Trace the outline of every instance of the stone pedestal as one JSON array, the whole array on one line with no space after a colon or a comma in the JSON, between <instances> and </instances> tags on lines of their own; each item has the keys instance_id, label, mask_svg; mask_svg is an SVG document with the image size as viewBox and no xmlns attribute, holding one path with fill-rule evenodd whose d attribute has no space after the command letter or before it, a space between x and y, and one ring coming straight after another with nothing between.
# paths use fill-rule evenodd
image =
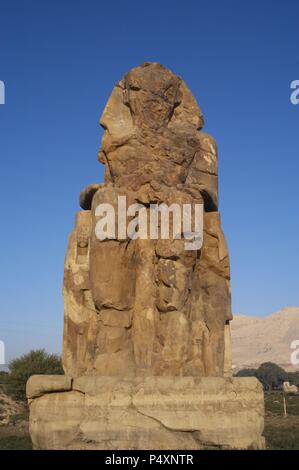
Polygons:
<instances>
[{"instance_id":1,"label":"stone pedestal","mask_svg":"<svg viewBox=\"0 0 299 470\"><path fill-rule=\"evenodd\" d=\"M90 185L81 192L80 201L82 211L77 214L75 226L69 238L64 271L64 327L62 360L65 376L35 376L29 380L27 389L30 406L30 431L35 449L152 449L263 448L264 401L262 387L255 378L231 378L230 322L232 318L229 256L218 208L218 159L216 141L203 131L204 119L196 100L183 80L158 63L145 63L128 72L115 86L104 110L100 122L104 130L98 159L105 165L104 182ZM194 216L196 207L200 216L197 224Z\"/></svg>"},{"instance_id":2,"label":"stone pedestal","mask_svg":"<svg viewBox=\"0 0 299 470\"><path fill-rule=\"evenodd\" d=\"M64 376L32 376L27 385L27 395L30 406L30 432L35 449L155 449L184 450L213 448L228 449L264 449L263 431L264 423L264 398L261 384L255 378L183 377L130 377L84 376L74 379Z\"/></svg>"}]
</instances>

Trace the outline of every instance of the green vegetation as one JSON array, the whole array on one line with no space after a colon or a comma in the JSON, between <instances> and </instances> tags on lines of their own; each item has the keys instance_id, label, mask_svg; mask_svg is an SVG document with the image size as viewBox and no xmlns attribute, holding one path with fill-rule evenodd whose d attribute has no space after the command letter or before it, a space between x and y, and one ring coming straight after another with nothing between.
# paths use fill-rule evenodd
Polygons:
<instances>
[{"instance_id":1,"label":"green vegetation","mask_svg":"<svg viewBox=\"0 0 299 470\"><path fill-rule=\"evenodd\" d=\"M267 362L260 365L259 369L243 369L239 371L236 375L238 377L250 377L255 376L263 385L265 391L281 390L284 381L288 381L292 384L299 386L299 372L287 372L282 368L276 364L271 362Z\"/></svg>"},{"instance_id":2,"label":"green vegetation","mask_svg":"<svg viewBox=\"0 0 299 470\"><path fill-rule=\"evenodd\" d=\"M8 372L2 371L0 371L0 384L5 384L7 380L8 374Z\"/></svg>"},{"instance_id":3,"label":"green vegetation","mask_svg":"<svg viewBox=\"0 0 299 470\"><path fill-rule=\"evenodd\" d=\"M29 434L27 435L13 436L15 435L7 436L1 436L1 433L0 436L0 450L30 450L32 449L32 445L31 440Z\"/></svg>"},{"instance_id":4,"label":"green vegetation","mask_svg":"<svg viewBox=\"0 0 299 470\"><path fill-rule=\"evenodd\" d=\"M8 410L14 402L11 400L7 401L7 397L5 394L5 386L1 384L0 389L1 396L0 401L0 450L27 450L32 449L31 439L30 438L28 428L28 409L27 404L23 403L24 402L17 404L17 410L12 411L12 408Z\"/></svg>"},{"instance_id":5,"label":"green vegetation","mask_svg":"<svg viewBox=\"0 0 299 470\"><path fill-rule=\"evenodd\" d=\"M28 429L28 408L25 395L26 383L31 375L40 374L63 374L60 357L53 354L49 354L44 350L34 350L10 362L9 367L9 372L0 371L0 450L27 450L32 449L32 445Z\"/></svg>"},{"instance_id":6,"label":"green vegetation","mask_svg":"<svg viewBox=\"0 0 299 470\"><path fill-rule=\"evenodd\" d=\"M257 379L263 384L265 390L270 391L277 389L281 389L284 381L287 380L287 374L284 369L279 366L275 364L270 362L262 363L261 366L257 369L256 374Z\"/></svg>"},{"instance_id":7,"label":"green vegetation","mask_svg":"<svg viewBox=\"0 0 299 470\"><path fill-rule=\"evenodd\" d=\"M270 392L265 394L265 407L267 415L272 416L283 416L283 396L284 396L283 392ZM285 395L287 412L287 416L295 416L299 418L299 395Z\"/></svg>"},{"instance_id":8,"label":"green vegetation","mask_svg":"<svg viewBox=\"0 0 299 470\"><path fill-rule=\"evenodd\" d=\"M235 376L242 377L256 377L263 385L265 392L265 426L264 435L266 439L267 449L272 450L299 450L299 395L285 395L287 414L286 418L284 415L284 407L282 387L284 381L288 381L292 384L299 386L299 372L287 372L282 368L275 364L270 362L262 363L258 369L242 369Z\"/></svg>"},{"instance_id":9,"label":"green vegetation","mask_svg":"<svg viewBox=\"0 0 299 470\"><path fill-rule=\"evenodd\" d=\"M12 360L9 364L9 372L6 378L6 393L16 400L26 400L26 396L25 392L26 388L26 383L31 375L40 374L52 374L59 375L64 373L62 367L60 357L54 354L49 354L44 350L35 350L16 359Z\"/></svg>"},{"instance_id":10,"label":"green vegetation","mask_svg":"<svg viewBox=\"0 0 299 470\"><path fill-rule=\"evenodd\" d=\"M278 391L276 392L265 392L265 408L266 414L264 435L266 439L267 447L270 450L299 450L299 395L285 395L286 402L287 416L284 416L283 397L283 393Z\"/></svg>"}]
</instances>

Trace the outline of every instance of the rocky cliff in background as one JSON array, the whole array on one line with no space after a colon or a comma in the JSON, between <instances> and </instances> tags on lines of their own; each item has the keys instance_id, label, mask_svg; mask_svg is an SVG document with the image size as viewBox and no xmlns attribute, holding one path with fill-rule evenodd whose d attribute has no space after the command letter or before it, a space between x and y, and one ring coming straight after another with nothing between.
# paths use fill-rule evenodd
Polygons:
<instances>
[{"instance_id":1,"label":"rocky cliff in background","mask_svg":"<svg viewBox=\"0 0 299 470\"><path fill-rule=\"evenodd\" d=\"M299 307L287 307L268 316L264 317L259 317L240 315L234 315L234 319L231 323L233 367L234 372L243 368L257 368L261 363L270 361L279 365L288 371L292 371L299 370L299 365L293 366L290 362L290 355L294 351L290 346L294 340L299 340Z\"/></svg>"}]
</instances>

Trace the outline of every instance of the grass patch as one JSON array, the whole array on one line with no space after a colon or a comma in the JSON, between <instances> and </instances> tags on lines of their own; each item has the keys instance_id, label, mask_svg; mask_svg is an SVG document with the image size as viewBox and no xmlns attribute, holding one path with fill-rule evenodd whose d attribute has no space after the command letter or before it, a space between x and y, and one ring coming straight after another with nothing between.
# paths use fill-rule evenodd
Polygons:
<instances>
[{"instance_id":1,"label":"grass patch","mask_svg":"<svg viewBox=\"0 0 299 470\"><path fill-rule=\"evenodd\" d=\"M32 445L30 437L26 435L24 436L16 436L11 435L7 436L0 436L0 450L30 450L32 449Z\"/></svg>"},{"instance_id":2,"label":"grass patch","mask_svg":"<svg viewBox=\"0 0 299 470\"><path fill-rule=\"evenodd\" d=\"M299 395L287 395L286 398L287 416L284 418L283 397L283 392L265 392L265 428L264 435L266 439L267 447L270 450L299 450Z\"/></svg>"},{"instance_id":3,"label":"grass patch","mask_svg":"<svg viewBox=\"0 0 299 470\"><path fill-rule=\"evenodd\" d=\"M279 392L265 392L265 409L267 415L272 415L283 416L283 393L278 391ZM286 400L287 414L290 416L299 416L299 395L286 395Z\"/></svg>"}]
</instances>

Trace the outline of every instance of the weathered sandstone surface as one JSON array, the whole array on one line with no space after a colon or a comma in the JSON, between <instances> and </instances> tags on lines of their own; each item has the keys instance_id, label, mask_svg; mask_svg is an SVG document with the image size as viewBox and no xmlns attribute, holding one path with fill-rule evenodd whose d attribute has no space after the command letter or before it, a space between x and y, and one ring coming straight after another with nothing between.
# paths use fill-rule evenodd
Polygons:
<instances>
[{"instance_id":1,"label":"weathered sandstone surface","mask_svg":"<svg viewBox=\"0 0 299 470\"><path fill-rule=\"evenodd\" d=\"M71 390L61 393L61 385L54 381L52 390L42 396L39 395L40 389L45 389L44 380L49 388L51 378L35 376L29 380L30 391L37 390L38 396L31 402L30 429L34 447L38 449L194 449L215 448L230 449L237 448L259 449L264 447L264 440L262 436L264 418L263 393L261 384L254 378L228 378L212 377L206 378L184 377L130 377L84 376L73 380Z\"/></svg>"},{"instance_id":2,"label":"weathered sandstone surface","mask_svg":"<svg viewBox=\"0 0 299 470\"><path fill-rule=\"evenodd\" d=\"M193 96L183 80L158 63L145 63L126 74L113 90L100 121L104 129L99 159L105 166L105 182L88 185L80 194L81 211L77 213L75 227L69 238L64 274L64 319L63 364L66 377L34 377L29 381L27 391L30 404L30 429L35 449L69 448L118 449L191 449L207 447L236 448L263 448L263 393L256 379L232 379L230 332L231 310L229 257L218 209L217 147L213 138L202 132L203 116ZM143 207L145 216L152 211L152 204L195 208L203 205L203 243L198 249L187 250L181 229L170 219L170 237L132 238L129 230L122 231L123 221L119 202L125 196L127 206ZM99 208L109 204L116 216L117 232L110 232L108 238L98 238ZM125 216L125 226L134 221L132 212ZM164 220L162 216L158 220L158 229L162 231Z\"/></svg>"},{"instance_id":3,"label":"weathered sandstone surface","mask_svg":"<svg viewBox=\"0 0 299 470\"><path fill-rule=\"evenodd\" d=\"M158 63L147 63L130 71L115 87L109 99L100 121L105 130L99 154L100 161L105 164L105 184L91 184L80 194L80 204L84 210L77 214L75 228L70 237L65 263L64 291L65 307L65 324L63 354L64 369L68 375L77 376L84 374L145 376L152 375L222 376L231 369L229 323L231 316L229 257L218 210L217 148L214 139L200 130L203 125L203 116L193 96L184 81ZM117 210L118 196L126 196L128 205L140 203L147 207L152 203L179 204L204 204L204 242L201 250L186 251L183 239L131 240L126 233L123 239L97 240L95 233L96 220L95 209L100 204L110 203Z\"/></svg>"}]
</instances>

